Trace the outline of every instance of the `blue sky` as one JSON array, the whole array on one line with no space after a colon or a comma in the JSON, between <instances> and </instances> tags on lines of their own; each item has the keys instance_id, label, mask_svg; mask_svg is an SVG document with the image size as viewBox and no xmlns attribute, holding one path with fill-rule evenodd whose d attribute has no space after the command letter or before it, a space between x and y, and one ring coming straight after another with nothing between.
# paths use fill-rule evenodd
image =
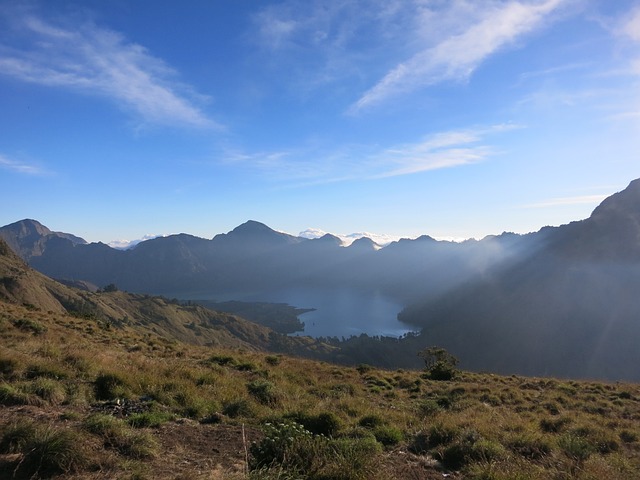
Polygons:
<instances>
[{"instance_id":1,"label":"blue sky","mask_svg":"<svg viewBox=\"0 0 640 480\"><path fill-rule=\"evenodd\" d=\"M92 241L140 238L148 234L188 233L209 238L252 218L293 235L310 228L336 233L369 232L410 238L422 234L457 239L511 231L522 233L587 217L603 198L622 189L640 174L640 2L619 0L451 0L147 1L112 0L0 1L0 225L31 217L56 230L70 232Z\"/></svg>"}]
</instances>

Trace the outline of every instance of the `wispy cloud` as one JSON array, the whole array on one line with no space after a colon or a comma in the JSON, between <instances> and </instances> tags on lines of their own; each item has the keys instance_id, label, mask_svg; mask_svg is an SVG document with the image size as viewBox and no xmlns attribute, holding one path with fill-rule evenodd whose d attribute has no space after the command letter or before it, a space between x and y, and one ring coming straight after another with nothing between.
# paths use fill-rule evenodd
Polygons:
<instances>
[{"instance_id":1,"label":"wispy cloud","mask_svg":"<svg viewBox=\"0 0 640 480\"><path fill-rule=\"evenodd\" d=\"M546 208L562 206L566 206L586 204L598 204L604 200L609 195L582 195L584 196L563 197L550 199L537 203L525 205L521 208Z\"/></svg>"},{"instance_id":2,"label":"wispy cloud","mask_svg":"<svg viewBox=\"0 0 640 480\"><path fill-rule=\"evenodd\" d=\"M634 6L630 11L625 14L624 19L621 23L619 28L619 32L624 35L637 42L640 42L640 6Z\"/></svg>"},{"instance_id":3,"label":"wispy cloud","mask_svg":"<svg viewBox=\"0 0 640 480\"><path fill-rule=\"evenodd\" d=\"M194 127L201 128L220 128L218 124L209 118L198 106L205 98L196 94L187 86L175 81L176 73L160 59L153 56L142 46L128 41L119 33L87 23L72 27L56 25L29 14L10 18L12 31L19 32L17 36L5 36L5 43L0 44L0 73L21 81L53 87L67 88L79 92L103 96L134 113L146 124ZM9 37L13 44L7 44Z\"/></svg>"},{"instance_id":4,"label":"wispy cloud","mask_svg":"<svg viewBox=\"0 0 640 480\"><path fill-rule=\"evenodd\" d=\"M513 124L501 124L488 127L442 132L431 134L416 142L397 145L386 148L378 146L350 145L336 150L328 151L311 148L286 151L249 153L229 152L223 157L226 164L251 169L277 182L289 185L300 186L358 180L372 180L398 176L415 174L432 170L450 168L473 164L483 161L498 153L498 149L486 142L489 136L523 127Z\"/></svg>"},{"instance_id":5,"label":"wispy cloud","mask_svg":"<svg viewBox=\"0 0 640 480\"><path fill-rule=\"evenodd\" d=\"M397 94L436 84L448 80L460 81L466 80L479 65L494 53L528 33L545 25L545 20L566 0L545 0L543 1L513 1L493 3L481 2L474 4L467 2L451 2L452 8L459 8L461 12L460 18L466 25L462 32L440 38L434 42L431 38L423 48L406 61L398 64L371 88L362 95L349 109L349 113L356 113L364 109L380 103ZM433 22L433 16L425 15L429 22ZM427 23L424 28L430 28Z\"/></svg>"},{"instance_id":6,"label":"wispy cloud","mask_svg":"<svg viewBox=\"0 0 640 480\"><path fill-rule=\"evenodd\" d=\"M6 170L21 174L28 175L39 176L48 175L51 173L37 165L11 159L4 155L0 153L0 168Z\"/></svg>"}]
</instances>

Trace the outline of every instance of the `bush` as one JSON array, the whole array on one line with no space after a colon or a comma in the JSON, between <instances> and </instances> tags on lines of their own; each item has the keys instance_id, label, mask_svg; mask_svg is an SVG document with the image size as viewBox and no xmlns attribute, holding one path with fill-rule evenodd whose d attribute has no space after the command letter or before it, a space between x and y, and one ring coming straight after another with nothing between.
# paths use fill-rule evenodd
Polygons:
<instances>
[{"instance_id":1,"label":"bush","mask_svg":"<svg viewBox=\"0 0 640 480\"><path fill-rule=\"evenodd\" d=\"M572 434L566 434L558 439L558 445L565 455L577 462L583 462L593 453L594 449L590 443L583 437Z\"/></svg>"},{"instance_id":2,"label":"bush","mask_svg":"<svg viewBox=\"0 0 640 480\"><path fill-rule=\"evenodd\" d=\"M17 476L31 478L46 478L60 474L65 474L77 470L87 462L82 448L83 442L77 434L70 430L62 430L49 427L39 427L29 423L21 423L9 428L4 434L0 443L0 450L6 453L18 453L22 455L16 471Z\"/></svg>"},{"instance_id":3,"label":"bush","mask_svg":"<svg viewBox=\"0 0 640 480\"><path fill-rule=\"evenodd\" d=\"M572 421L566 417L557 417L559 418L542 419L540 422L540 427L542 431L549 433L558 433L562 431Z\"/></svg>"},{"instance_id":4,"label":"bush","mask_svg":"<svg viewBox=\"0 0 640 480\"><path fill-rule=\"evenodd\" d=\"M167 412L143 412L130 415L126 420L129 425L135 428L148 428L146 427L154 428L173 419L175 416Z\"/></svg>"},{"instance_id":5,"label":"bush","mask_svg":"<svg viewBox=\"0 0 640 480\"><path fill-rule=\"evenodd\" d=\"M253 410L250 403L245 399L239 399L239 400L228 403L223 407L222 413L232 418L243 417L249 417L253 415Z\"/></svg>"},{"instance_id":6,"label":"bush","mask_svg":"<svg viewBox=\"0 0 640 480\"><path fill-rule=\"evenodd\" d=\"M629 430L622 430L619 434L619 438L620 438L622 442L627 443L627 444L637 442L639 437L637 433Z\"/></svg>"},{"instance_id":7,"label":"bush","mask_svg":"<svg viewBox=\"0 0 640 480\"><path fill-rule=\"evenodd\" d=\"M372 429L384 425L384 420L378 415L373 414L371 415L367 415L361 418L358 423L361 426L365 428Z\"/></svg>"},{"instance_id":8,"label":"bush","mask_svg":"<svg viewBox=\"0 0 640 480\"><path fill-rule=\"evenodd\" d=\"M63 403L67 397L64 386L60 382L47 378L39 378L29 384L28 389L31 392L51 404L56 405Z\"/></svg>"},{"instance_id":9,"label":"bush","mask_svg":"<svg viewBox=\"0 0 640 480\"><path fill-rule=\"evenodd\" d=\"M12 385L5 383L0 384L0 405L8 406L15 405L28 405L34 403L32 397L32 396L17 389Z\"/></svg>"},{"instance_id":10,"label":"bush","mask_svg":"<svg viewBox=\"0 0 640 480\"><path fill-rule=\"evenodd\" d=\"M339 418L332 412L325 412L315 415L298 412L296 413L286 415L286 418L302 425L308 431L316 435L323 435L329 437L334 436L341 429L341 423Z\"/></svg>"},{"instance_id":11,"label":"bush","mask_svg":"<svg viewBox=\"0 0 640 480\"><path fill-rule=\"evenodd\" d=\"M404 437L403 433L395 427L391 426L379 426L374 429L373 433L377 441L386 447L396 445L402 441Z\"/></svg>"},{"instance_id":12,"label":"bush","mask_svg":"<svg viewBox=\"0 0 640 480\"><path fill-rule=\"evenodd\" d=\"M434 415L443 408L435 399L428 399L421 402L418 406L418 410L423 417L432 416Z\"/></svg>"},{"instance_id":13,"label":"bush","mask_svg":"<svg viewBox=\"0 0 640 480\"><path fill-rule=\"evenodd\" d=\"M94 382L94 393L97 400L114 400L118 398L127 398L127 383L123 377L115 373L103 373L98 376Z\"/></svg>"},{"instance_id":14,"label":"bush","mask_svg":"<svg viewBox=\"0 0 640 480\"><path fill-rule=\"evenodd\" d=\"M19 362L13 358L4 357L0 357L0 378L11 379L15 378L17 376L20 366Z\"/></svg>"},{"instance_id":15,"label":"bush","mask_svg":"<svg viewBox=\"0 0 640 480\"><path fill-rule=\"evenodd\" d=\"M431 380L446 381L451 380L457 375L458 371L456 367L458 363L458 359L444 349L436 346L424 349L417 354L425 361L426 374Z\"/></svg>"},{"instance_id":16,"label":"bush","mask_svg":"<svg viewBox=\"0 0 640 480\"><path fill-rule=\"evenodd\" d=\"M376 478L376 457L381 450L379 445L373 438L347 438L333 439L322 436L315 436L298 423L285 421L280 423L265 425L265 438L259 443L254 443L251 447L250 467L254 472L258 470L268 475L269 468L278 472L277 478L303 478L321 480L362 480Z\"/></svg>"},{"instance_id":17,"label":"bush","mask_svg":"<svg viewBox=\"0 0 640 480\"><path fill-rule=\"evenodd\" d=\"M47 327L36 321L28 319L18 319L12 321L13 325L20 330L32 333L34 335L39 335L44 333L47 331Z\"/></svg>"},{"instance_id":18,"label":"bush","mask_svg":"<svg viewBox=\"0 0 640 480\"><path fill-rule=\"evenodd\" d=\"M233 366L237 364L236 360L234 357L226 355L214 355L209 358L209 363L211 363L223 366Z\"/></svg>"},{"instance_id":19,"label":"bush","mask_svg":"<svg viewBox=\"0 0 640 480\"><path fill-rule=\"evenodd\" d=\"M250 466L252 470L278 465L285 469L291 469L296 470L307 467L309 462L297 456L292 455L294 447L309 443L312 437L311 432L307 431L303 426L295 422L290 421L286 421L275 424L268 423L264 425L264 431L265 435L260 443L253 443L250 448L251 457Z\"/></svg>"},{"instance_id":20,"label":"bush","mask_svg":"<svg viewBox=\"0 0 640 480\"><path fill-rule=\"evenodd\" d=\"M265 359L266 363L272 366L276 366L280 364L281 359L279 356L273 355L269 355L265 357Z\"/></svg>"},{"instance_id":21,"label":"bush","mask_svg":"<svg viewBox=\"0 0 640 480\"><path fill-rule=\"evenodd\" d=\"M145 432L138 432L132 431L126 423L109 415L101 414L95 414L88 417L83 424L84 428L88 431L99 436L103 439L105 446L116 450L125 455L135 458L147 458L156 456L158 446L154 438L149 434Z\"/></svg>"},{"instance_id":22,"label":"bush","mask_svg":"<svg viewBox=\"0 0 640 480\"><path fill-rule=\"evenodd\" d=\"M552 450L551 444L543 438L538 436L530 436L520 435L507 440L506 445L509 449L525 458L533 460L538 460L550 454Z\"/></svg>"},{"instance_id":23,"label":"bush","mask_svg":"<svg viewBox=\"0 0 640 480\"><path fill-rule=\"evenodd\" d=\"M489 463L501 457L504 452L504 448L498 443L483 439L478 439L473 435L469 435L441 449L438 453L442 464L447 468L457 470L472 462L481 461L479 462Z\"/></svg>"},{"instance_id":24,"label":"bush","mask_svg":"<svg viewBox=\"0 0 640 480\"><path fill-rule=\"evenodd\" d=\"M247 384L247 389L250 394L260 403L264 405L273 405L277 403L278 398L276 392L275 386L271 382L264 380L255 380Z\"/></svg>"},{"instance_id":25,"label":"bush","mask_svg":"<svg viewBox=\"0 0 640 480\"><path fill-rule=\"evenodd\" d=\"M56 365L38 364L33 364L28 366L25 372L25 377L30 379L43 378L41 377L59 380L67 378L69 376L68 372Z\"/></svg>"}]
</instances>

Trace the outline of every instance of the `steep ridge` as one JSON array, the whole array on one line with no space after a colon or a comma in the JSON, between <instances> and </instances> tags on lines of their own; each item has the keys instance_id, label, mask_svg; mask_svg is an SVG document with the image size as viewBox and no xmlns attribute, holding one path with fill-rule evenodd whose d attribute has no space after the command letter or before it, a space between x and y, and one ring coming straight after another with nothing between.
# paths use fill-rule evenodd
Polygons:
<instances>
[{"instance_id":1,"label":"steep ridge","mask_svg":"<svg viewBox=\"0 0 640 480\"><path fill-rule=\"evenodd\" d=\"M4 239L12 250L17 253L24 259L28 261L32 258L42 255L46 247L46 243L52 238L62 238L67 240L74 244L86 244L87 242L83 239L74 235L60 232L54 232L49 229L36 220L29 219L25 219L0 228L0 238Z\"/></svg>"},{"instance_id":2,"label":"steep ridge","mask_svg":"<svg viewBox=\"0 0 640 480\"><path fill-rule=\"evenodd\" d=\"M314 352L327 352L333 350L307 338L278 335L271 330L233 315L213 311L197 305L184 305L177 301L153 296L115 291L90 292L73 289L59 283L32 269L12 251L4 240L0 239L0 301L27 306L33 309L60 314L69 314L97 323L104 328L132 329L139 333L152 332L167 339L196 345L238 347L249 349L283 351L313 356ZM307 347L313 345L313 349Z\"/></svg>"},{"instance_id":3,"label":"steep ridge","mask_svg":"<svg viewBox=\"0 0 640 480\"><path fill-rule=\"evenodd\" d=\"M431 343L442 345L460 356L463 364L475 369L507 373L640 380L640 351L637 347L640 336L640 297L637 293L640 280L640 182L634 180L627 189L606 199L588 219L555 228L545 228L537 234L537 248L530 249L481 278L474 279L436 299L430 299L406 309L400 316L402 320L423 327L422 336Z\"/></svg>"}]
</instances>

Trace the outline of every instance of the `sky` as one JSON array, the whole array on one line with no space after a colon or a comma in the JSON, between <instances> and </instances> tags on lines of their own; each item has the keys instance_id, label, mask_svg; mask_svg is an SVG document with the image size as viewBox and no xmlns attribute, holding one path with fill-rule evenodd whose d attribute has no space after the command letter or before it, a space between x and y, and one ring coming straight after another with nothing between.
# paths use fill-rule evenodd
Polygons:
<instances>
[{"instance_id":1,"label":"sky","mask_svg":"<svg viewBox=\"0 0 640 480\"><path fill-rule=\"evenodd\" d=\"M325 1L209 0L96 0L0 1L0 226L31 217L54 230L76 234L90 241L130 240L182 232L206 238L229 231L251 218L283 232L373 233L391 238L427 235L444 239L480 238L505 231L525 233L586 218L603 198L623 189L640 174L640 0L331 0Z\"/></svg>"}]
</instances>

